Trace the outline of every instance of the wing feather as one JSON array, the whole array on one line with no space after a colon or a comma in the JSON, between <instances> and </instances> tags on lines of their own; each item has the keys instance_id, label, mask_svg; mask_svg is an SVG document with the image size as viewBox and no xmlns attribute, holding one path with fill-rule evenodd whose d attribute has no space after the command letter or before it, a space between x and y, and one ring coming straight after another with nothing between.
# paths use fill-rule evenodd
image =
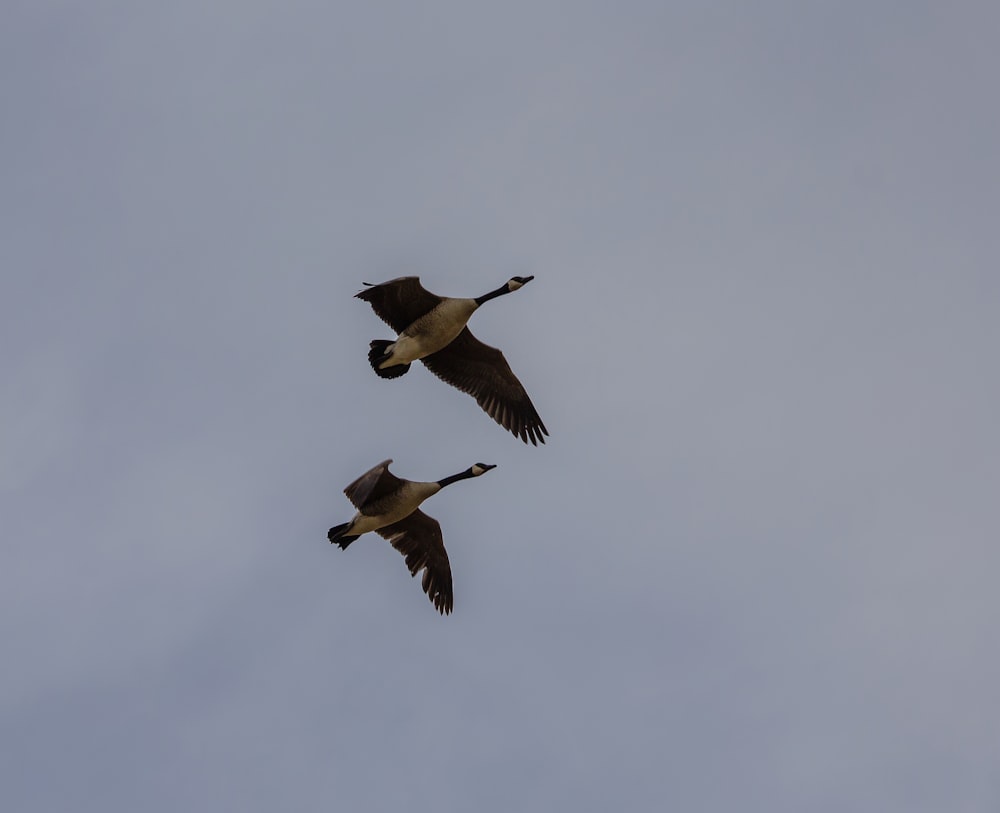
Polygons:
<instances>
[{"instance_id":1,"label":"wing feather","mask_svg":"<svg viewBox=\"0 0 1000 813\"><path fill-rule=\"evenodd\" d=\"M526 443L530 440L532 444L544 443L544 437L548 432L520 381L516 377L500 350L480 342L466 327L447 347L422 359L427 368L444 381L475 398L483 410L499 424Z\"/></svg>"},{"instance_id":2,"label":"wing feather","mask_svg":"<svg viewBox=\"0 0 1000 813\"><path fill-rule=\"evenodd\" d=\"M440 614L451 614L453 607L453 585L450 563L444 546L440 523L417 509L402 520L377 530L378 534L388 540L393 547L401 553L412 576L423 570L422 588Z\"/></svg>"},{"instance_id":3,"label":"wing feather","mask_svg":"<svg viewBox=\"0 0 1000 813\"><path fill-rule=\"evenodd\" d=\"M387 459L378 464L347 486L344 490L345 494L355 507L361 509L366 503L373 502L398 489L404 482L388 471L388 466L392 463L392 459Z\"/></svg>"},{"instance_id":4,"label":"wing feather","mask_svg":"<svg viewBox=\"0 0 1000 813\"><path fill-rule=\"evenodd\" d=\"M428 291L420 284L419 277L411 276L398 278L380 284L370 285L355 296L369 303L377 315L399 334L416 320L430 311L442 301L440 297Z\"/></svg>"}]
</instances>

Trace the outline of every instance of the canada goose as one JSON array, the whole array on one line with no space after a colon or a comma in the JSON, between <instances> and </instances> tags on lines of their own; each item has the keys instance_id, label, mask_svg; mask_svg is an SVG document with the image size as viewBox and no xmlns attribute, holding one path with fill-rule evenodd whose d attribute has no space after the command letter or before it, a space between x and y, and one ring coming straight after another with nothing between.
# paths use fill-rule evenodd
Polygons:
<instances>
[{"instance_id":1,"label":"canada goose","mask_svg":"<svg viewBox=\"0 0 1000 813\"><path fill-rule=\"evenodd\" d=\"M327 539L345 549L362 534L374 530L403 555L412 577L423 568L422 588L440 614L449 614L453 607L452 575L439 522L419 510L419 504L446 486L463 479L480 476L496 466L478 462L464 471L434 482L409 481L397 477L388 470L391 458L378 464L346 487L343 491L358 510L349 522L330 528Z\"/></svg>"},{"instance_id":2,"label":"canada goose","mask_svg":"<svg viewBox=\"0 0 1000 813\"><path fill-rule=\"evenodd\" d=\"M439 378L474 397L482 408L500 425L520 438L537 446L548 433L522 385L499 350L476 340L466 325L473 312L487 301L515 291L532 280L534 276L514 277L498 289L476 298L455 298L438 296L424 289L417 276L399 278L377 285L363 283L369 287L355 295L368 302L377 314L399 334L396 340L373 340L370 344L369 360L376 373L382 378L395 378L407 373L411 362L419 359Z\"/></svg>"}]
</instances>

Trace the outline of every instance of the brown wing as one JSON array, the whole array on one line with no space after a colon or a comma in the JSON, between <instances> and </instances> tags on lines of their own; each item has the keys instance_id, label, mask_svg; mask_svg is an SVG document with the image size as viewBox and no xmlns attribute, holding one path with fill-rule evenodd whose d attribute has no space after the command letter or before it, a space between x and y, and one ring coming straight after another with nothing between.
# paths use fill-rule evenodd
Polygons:
<instances>
[{"instance_id":1,"label":"brown wing","mask_svg":"<svg viewBox=\"0 0 1000 813\"><path fill-rule=\"evenodd\" d=\"M429 312L441 302L441 297L433 294L422 287L417 276L398 278L381 284L371 285L355 296L369 303L377 315L394 329L398 334L419 318Z\"/></svg>"},{"instance_id":2,"label":"brown wing","mask_svg":"<svg viewBox=\"0 0 1000 813\"><path fill-rule=\"evenodd\" d=\"M481 342L465 327L455 340L441 350L422 359L427 368L444 381L473 396L484 410L498 423L526 443L530 440L532 444L544 443L544 436L548 433L523 386L512 371L501 351Z\"/></svg>"},{"instance_id":3,"label":"brown wing","mask_svg":"<svg viewBox=\"0 0 1000 813\"><path fill-rule=\"evenodd\" d=\"M453 588L450 564L444 545L440 526L437 521L417 509L402 520L377 530L378 534L387 539L395 549L404 555L406 564L413 577L423 568L422 588L440 614L450 614L453 608Z\"/></svg>"},{"instance_id":4,"label":"brown wing","mask_svg":"<svg viewBox=\"0 0 1000 813\"><path fill-rule=\"evenodd\" d=\"M344 489L345 494L355 507L360 509L365 504L376 500L396 490L404 483L389 471L387 466L392 463L392 458L383 461L355 480Z\"/></svg>"}]
</instances>

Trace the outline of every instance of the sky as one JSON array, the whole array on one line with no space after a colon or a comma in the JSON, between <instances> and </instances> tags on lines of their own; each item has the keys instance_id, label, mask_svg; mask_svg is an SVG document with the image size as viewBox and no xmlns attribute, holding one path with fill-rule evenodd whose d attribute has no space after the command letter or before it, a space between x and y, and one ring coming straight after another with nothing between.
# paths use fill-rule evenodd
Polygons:
<instances>
[{"instance_id":1,"label":"sky","mask_svg":"<svg viewBox=\"0 0 1000 813\"><path fill-rule=\"evenodd\" d=\"M493 811L994 811L1000 808L1000 591L999 275L1000 113L1000 7L986 2L533 3L97 2L13 2L0 29L0 268L0 511L4 526L0 580L0 802L12 811L338 810ZM392 333L355 294L363 284L414 274L435 294L473 297L529 273L535 281L474 314L473 333L503 350L552 434L544 447L524 446L418 364L399 380L377 379L366 362L368 342ZM455 578L455 614L439 617L388 543L372 534L342 552L325 535L353 512L341 489L385 457L400 477L433 481L483 460L498 468L436 495L424 508L441 523Z\"/></svg>"}]
</instances>

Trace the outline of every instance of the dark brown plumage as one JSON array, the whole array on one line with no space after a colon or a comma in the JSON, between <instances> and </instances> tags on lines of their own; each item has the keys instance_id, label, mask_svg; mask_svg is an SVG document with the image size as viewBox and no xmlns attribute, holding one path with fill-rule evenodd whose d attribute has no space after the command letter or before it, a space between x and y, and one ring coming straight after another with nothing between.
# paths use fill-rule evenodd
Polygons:
<instances>
[{"instance_id":1,"label":"dark brown plumage","mask_svg":"<svg viewBox=\"0 0 1000 813\"><path fill-rule=\"evenodd\" d=\"M455 340L443 349L422 359L426 367L440 379L475 398L480 407L499 424L526 442L530 441L534 445L545 442L544 437L548 433L524 388L511 369L501 351L477 340L466 326Z\"/></svg>"},{"instance_id":2,"label":"dark brown plumage","mask_svg":"<svg viewBox=\"0 0 1000 813\"><path fill-rule=\"evenodd\" d=\"M397 278L380 284L364 283L368 286L355 296L369 303L377 315L398 333L402 332L420 317L426 314L442 302L442 298L426 290L421 284L417 276Z\"/></svg>"},{"instance_id":3,"label":"dark brown plumage","mask_svg":"<svg viewBox=\"0 0 1000 813\"><path fill-rule=\"evenodd\" d=\"M404 519L375 531L405 557L405 562L412 577L423 569L422 588L440 614L451 614L454 601L452 575L440 525L436 520L417 509Z\"/></svg>"}]
</instances>

